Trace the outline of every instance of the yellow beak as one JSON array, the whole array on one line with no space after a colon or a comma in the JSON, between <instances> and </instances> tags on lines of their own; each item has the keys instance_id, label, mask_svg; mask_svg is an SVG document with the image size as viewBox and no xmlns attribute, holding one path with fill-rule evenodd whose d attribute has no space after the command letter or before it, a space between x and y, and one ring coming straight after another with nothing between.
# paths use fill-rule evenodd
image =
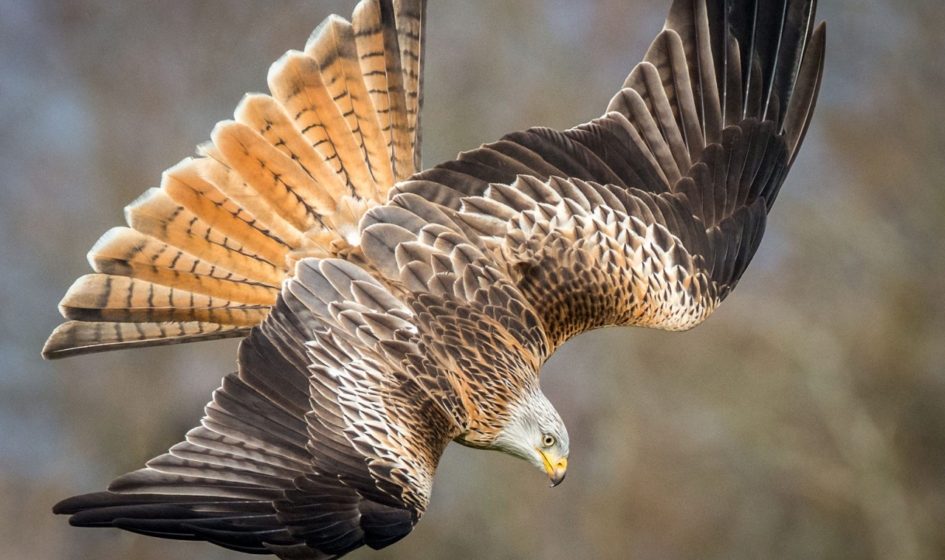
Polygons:
<instances>
[{"instance_id":1,"label":"yellow beak","mask_svg":"<svg viewBox=\"0 0 945 560\"><path fill-rule=\"evenodd\" d=\"M560 484L565 479L567 468L567 457L561 457L554 463L544 452L537 448L536 448L542 459L546 470L551 481L551 486L554 487Z\"/></svg>"}]
</instances>

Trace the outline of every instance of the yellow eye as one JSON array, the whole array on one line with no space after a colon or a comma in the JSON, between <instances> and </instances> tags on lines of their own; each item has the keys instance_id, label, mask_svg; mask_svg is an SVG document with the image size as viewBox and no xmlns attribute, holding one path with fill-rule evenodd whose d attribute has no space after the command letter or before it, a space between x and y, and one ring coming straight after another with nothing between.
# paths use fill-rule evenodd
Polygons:
<instances>
[{"instance_id":1,"label":"yellow eye","mask_svg":"<svg viewBox=\"0 0 945 560\"><path fill-rule=\"evenodd\" d=\"M543 437L542 443L545 448L551 447L555 444L556 440L554 436L550 434L545 434Z\"/></svg>"}]
</instances>

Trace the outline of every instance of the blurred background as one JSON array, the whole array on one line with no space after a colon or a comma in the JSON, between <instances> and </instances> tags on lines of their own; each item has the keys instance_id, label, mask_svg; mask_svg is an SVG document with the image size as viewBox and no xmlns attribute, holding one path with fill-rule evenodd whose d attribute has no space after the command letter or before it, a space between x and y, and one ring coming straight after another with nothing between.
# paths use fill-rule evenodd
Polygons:
<instances>
[{"instance_id":1,"label":"blurred background","mask_svg":"<svg viewBox=\"0 0 945 560\"><path fill-rule=\"evenodd\" d=\"M939 0L835 0L823 2L817 18L829 20L827 69L813 126L771 216L763 246L734 294L705 324L685 334L613 329L589 333L567 344L545 367L542 384L568 424L573 443L568 481L553 491L532 467L508 457L451 446L444 457L428 513L411 536L382 552L356 551L350 558L734 559L785 558L935 559L945 557L945 81L945 10ZM122 208L204 140L216 121L227 118L245 91L264 91L267 66L288 48L301 48L311 30L329 13L350 14L354 1L193 1L0 0L0 436L0 559L216 559L245 557L207 544L166 541L109 530L75 529L49 511L56 500L96 490L174 444L198 421L211 391L235 365L235 341L103 354L47 363L38 358L44 338L60 322L55 306L73 279L89 270L83 256L103 231L122 222ZM423 159L427 167L508 132L534 125L569 127L599 115L663 23L668 0L528 0L502 1L430 0Z\"/></svg>"}]
</instances>

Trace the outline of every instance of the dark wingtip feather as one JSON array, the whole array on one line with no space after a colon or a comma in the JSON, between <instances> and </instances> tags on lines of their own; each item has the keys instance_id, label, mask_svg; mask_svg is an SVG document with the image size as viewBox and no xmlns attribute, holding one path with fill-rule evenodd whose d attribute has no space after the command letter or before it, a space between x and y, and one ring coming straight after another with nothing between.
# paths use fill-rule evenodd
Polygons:
<instances>
[{"instance_id":1,"label":"dark wingtip feather","mask_svg":"<svg viewBox=\"0 0 945 560\"><path fill-rule=\"evenodd\" d=\"M290 547L300 544L299 540L291 535L280 522L270 501L239 500L201 496L149 494L124 494L113 492L99 492L72 497L57 503L53 508L53 513L70 515L69 524L80 527L114 527L146 535L181 540L204 540L237 551L259 554L275 552L267 545L272 544L278 547Z\"/></svg>"},{"instance_id":2,"label":"dark wingtip feather","mask_svg":"<svg viewBox=\"0 0 945 560\"><path fill-rule=\"evenodd\" d=\"M826 22L822 22L813 30L795 85L795 91L786 112L784 124L784 131L787 136L790 159L788 165L793 164L810 124L820 89L824 68L826 36Z\"/></svg>"}]
</instances>

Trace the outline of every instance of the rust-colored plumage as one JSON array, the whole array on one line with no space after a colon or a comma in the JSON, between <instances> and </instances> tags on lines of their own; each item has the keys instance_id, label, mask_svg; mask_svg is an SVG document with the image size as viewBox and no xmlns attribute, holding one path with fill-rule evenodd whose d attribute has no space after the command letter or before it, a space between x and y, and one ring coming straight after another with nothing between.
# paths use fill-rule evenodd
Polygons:
<instances>
[{"instance_id":1,"label":"rust-colored plumage","mask_svg":"<svg viewBox=\"0 0 945 560\"><path fill-rule=\"evenodd\" d=\"M240 336L239 370L225 377L197 429L145 468L116 479L106 492L76 496L55 506L76 525L115 526L156 536L206 540L238 550L290 558L335 558L363 545L381 548L408 534L427 506L439 457L450 441L509 453L535 464L558 484L566 472L569 442L563 422L538 387L538 370L566 339L590 329L623 324L683 331L703 321L734 288L759 245L767 215L807 129L821 79L825 30L813 25L815 8L810 0L676 0L662 32L600 118L563 132L540 128L517 132L419 174L425 2L421 0L362 0L349 23L333 15L317 29L302 52L290 51L269 69L270 95L247 95L231 120L217 124L210 145L166 172L160 189L152 189L126 209L127 226L108 231L88 255L95 272L76 281L59 306L68 320L51 335L43 354L51 358L110 349Z\"/></svg>"},{"instance_id":2,"label":"rust-colored plumage","mask_svg":"<svg viewBox=\"0 0 945 560\"><path fill-rule=\"evenodd\" d=\"M200 156L186 159L165 172L160 189L151 189L126 208L128 227L111 229L88 254L95 273L78 279L59 305L67 320L50 337L42 353L50 358L112 349L241 336L265 318L296 261L306 257L326 257L343 253L357 237L358 222L368 208L384 202L393 183L407 178L417 170L420 146L416 123L419 112L422 59L421 25L424 17L422 1L374 2L359 3L352 24L332 16L314 31L303 52L289 51L269 69L270 95L248 94L234 111L234 120L218 123L212 134L212 143L199 147Z\"/></svg>"}]
</instances>

